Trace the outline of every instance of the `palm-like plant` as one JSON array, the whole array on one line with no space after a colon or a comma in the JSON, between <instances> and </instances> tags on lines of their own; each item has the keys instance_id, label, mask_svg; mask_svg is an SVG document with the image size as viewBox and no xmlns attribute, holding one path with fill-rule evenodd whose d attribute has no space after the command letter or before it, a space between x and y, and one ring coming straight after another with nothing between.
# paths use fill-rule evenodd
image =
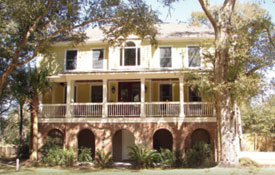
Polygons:
<instances>
[{"instance_id":1,"label":"palm-like plant","mask_svg":"<svg viewBox=\"0 0 275 175\"><path fill-rule=\"evenodd\" d=\"M113 160L111 153L112 152L108 152L105 154L103 150L97 150L95 159L94 161L95 165L101 168L108 168L112 166Z\"/></svg>"},{"instance_id":2,"label":"palm-like plant","mask_svg":"<svg viewBox=\"0 0 275 175\"><path fill-rule=\"evenodd\" d=\"M134 145L129 147L131 151L129 152L129 156L134 163L137 168L145 168L154 167L160 160L160 155L157 150L151 149L150 151L147 146L139 145Z\"/></svg>"}]
</instances>

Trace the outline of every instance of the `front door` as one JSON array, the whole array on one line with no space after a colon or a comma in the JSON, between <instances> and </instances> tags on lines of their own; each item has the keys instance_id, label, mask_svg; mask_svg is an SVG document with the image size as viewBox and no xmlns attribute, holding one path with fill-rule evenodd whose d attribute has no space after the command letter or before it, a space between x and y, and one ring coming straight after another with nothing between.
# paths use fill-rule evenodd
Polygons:
<instances>
[{"instance_id":1,"label":"front door","mask_svg":"<svg viewBox=\"0 0 275 175\"><path fill-rule=\"evenodd\" d=\"M119 82L119 89L118 98L120 102L140 102L140 82Z\"/></svg>"}]
</instances>

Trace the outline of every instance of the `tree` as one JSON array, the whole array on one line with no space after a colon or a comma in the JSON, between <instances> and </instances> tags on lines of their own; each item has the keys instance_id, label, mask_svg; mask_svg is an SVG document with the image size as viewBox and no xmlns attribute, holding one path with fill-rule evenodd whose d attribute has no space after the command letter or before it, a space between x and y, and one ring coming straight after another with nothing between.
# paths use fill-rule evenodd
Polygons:
<instances>
[{"instance_id":1,"label":"tree","mask_svg":"<svg viewBox=\"0 0 275 175\"><path fill-rule=\"evenodd\" d=\"M28 96L29 92L28 94L29 89L28 72L27 73L24 67L20 69L18 69L12 74L11 89L11 93L14 98L19 106L20 119L19 126L19 131L20 141L22 141L23 124L24 116L23 110L24 108L24 104L26 103Z\"/></svg>"},{"instance_id":2,"label":"tree","mask_svg":"<svg viewBox=\"0 0 275 175\"><path fill-rule=\"evenodd\" d=\"M0 59L6 66L1 70L0 79L0 96L2 95L4 84L10 74L18 67L22 66L37 57L38 53L45 54L49 53L50 45L58 41L71 41L75 43L83 42L87 38L84 31L88 27L94 27L99 26L104 29L106 35L111 43L117 40L120 36L125 37L129 34L135 33L143 38L148 37L153 38L156 32L153 26L157 19L155 12L150 9L142 0L130 0L126 1L118 0L70 0L62 1L40 0L35 1L17 0L0 0ZM113 27L106 27L107 25Z\"/></svg>"},{"instance_id":3,"label":"tree","mask_svg":"<svg viewBox=\"0 0 275 175\"><path fill-rule=\"evenodd\" d=\"M265 16L252 20L252 21L242 18L241 14L234 16L234 10L236 6L236 0L225 0L221 6L214 9L210 6L208 0L198 0L215 33L214 47L215 51L214 56L210 53L204 54L213 64L213 68L206 79L201 79L201 83L209 89L210 86L215 99L215 105L218 129L218 147L219 151L218 156L220 166L235 166L239 164L238 155L239 157L239 141L237 129L237 122L235 106L241 99L247 95L255 94L259 83L259 75L255 73L258 70L268 66L274 65L274 58L273 54L275 49L274 40L274 29L270 19ZM178 0L163 0L166 6ZM233 25L233 20L238 23ZM264 44L265 48L260 44Z\"/></svg>"}]
</instances>

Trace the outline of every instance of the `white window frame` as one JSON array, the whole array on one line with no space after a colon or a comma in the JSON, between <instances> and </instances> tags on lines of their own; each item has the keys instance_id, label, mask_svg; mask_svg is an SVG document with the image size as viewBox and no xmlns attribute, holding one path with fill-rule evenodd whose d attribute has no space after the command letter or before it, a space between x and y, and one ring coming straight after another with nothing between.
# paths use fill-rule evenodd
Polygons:
<instances>
[{"instance_id":1,"label":"white window frame","mask_svg":"<svg viewBox=\"0 0 275 175\"><path fill-rule=\"evenodd\" d=\"M65 49L65 53L64 56L65 54L64 63L64 70L68 72L74 71L78 70L78 63L79 53L79 49L71 48L73 49ZM70 51L77 51L76 66L76 68L71 70L67 70L67 52Z\"/></svg>"},{"instance_id":2,"label":"white window frame","mask_svg":"<svg viewBox=\"0 0 275 175\"><path fill-rule=\"evenodd\" d=\"M159 61L158 65L159 63L159 68L165 69L169 69L173 68L173 55L174 51L173 50L173 46L169 45L162 45L158 47L158 61L159 59L158 63ZM167 47L171 48L171 66L169 67L161 67L161 58L160 51L161 49L159 48L169 48Z\"/></svg>"},{"instance_id":3,"label":"white window frame","mask_svg":"<svg viewBox=\"0 0 275 175\"><path fill-rule=\"evenodd\" d=\"M97 47L99 48L93 48L91 49L92 53L91 58L92 56L92 69L95 70L104 70L105 68L105 61L106 57L105 59L106 52L105 54L105 48L101 47ZM103 61L102 59L103 63L102 68L94 68L93 65L94 67L93 63L94 65L93 60L93 54L94 50L98 50L101 49L103 50Z\"/></svg>"},{"instance_id":4,"label":"white window frame","mask_svg":"<svg viewBox=\"0 0 275 175\"><path fill-rule=\"evenodd\" d=\"M202 47L201 47L198 45L188 45L186 46L185 63L186 67L192 69L198 69L202 68ZM192 65L190 68L189 63L189 56L188 51L189 53L189 47L197 47L201 50L199 51L200 57L200 65L196 67L192 67Z\"/></svg>"},{"instance_id":5,"label":"white window frame","mask_svg":"<svg viewBox=\"0 0 275 175\"><path fill-rule=\"evenodd\" d=\"M122 68L129 68L133 67L137 68L141 67L142 63L142 50L140 46L140 42L135 41L131 40L128 40L123 43L122 47L118 47L119 49L119 67ZM128 49L135 49L136 56L135 60L136 64L134 65L126 65L125 67L125 48ZM125 47L126 43L128 43L129 42L133 42L135 45L135 47ZM137 62L138 64L138 49L140 49L140 63L138 66ZM120 64L120 60L121 56L120 54L122 54L122 60L122 64ZM120 51L122 48L122 53Z\"/></svg>"}]
</instances>

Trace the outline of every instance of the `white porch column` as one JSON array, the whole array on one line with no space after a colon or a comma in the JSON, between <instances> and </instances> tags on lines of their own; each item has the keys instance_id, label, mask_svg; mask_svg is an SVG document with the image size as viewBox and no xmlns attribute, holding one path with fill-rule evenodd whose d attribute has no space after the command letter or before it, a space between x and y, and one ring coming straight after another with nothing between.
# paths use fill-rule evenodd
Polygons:
<instances>
[{"instance_id":1,"label":"white porch column","mask_svg":"<svg viewBox=\"0 0 275 175\"><path fill-rule=\"evenodd\" d=\"M74 103L74 87L75 81L72 80L68 80L67 83L67 89L66 96L67 94L66 103L66 117L72 117L72 114L71 103Z\"/></svg>"},{"instance_id":2,"label":"white porch column","mask_svg":"<svg viewBox=\"0 0 275 175\"><path fill-rule=\"evenodd\" d=\"M180 116L181 118L185 117L184 110L184 79L182 75L179 79L179 83L180 97Z\"/></svg>"},{"instance_id":3,"label":"white porch column","mask_svg":"<svg viewBox=\"0 0 275 175\"><path fill-rule=\"evenodd\" d=\"M145 78L141 78L141 111L140 115L141 117L145 117Z\"/></svg>"},{"instance_id":4,"label":"white porch column","mask_svg":"<svg viewBox=\"0 0 275 175\"><path fill-rule=\"evenodd\" d=\"M107 79L104 78L103 81L103 101L102 106L103 104L102 109L102 116L103 118L107 118L108 117L108 113L107 98L108 89L107 84Z\"/></svg>"}]
</instances>

